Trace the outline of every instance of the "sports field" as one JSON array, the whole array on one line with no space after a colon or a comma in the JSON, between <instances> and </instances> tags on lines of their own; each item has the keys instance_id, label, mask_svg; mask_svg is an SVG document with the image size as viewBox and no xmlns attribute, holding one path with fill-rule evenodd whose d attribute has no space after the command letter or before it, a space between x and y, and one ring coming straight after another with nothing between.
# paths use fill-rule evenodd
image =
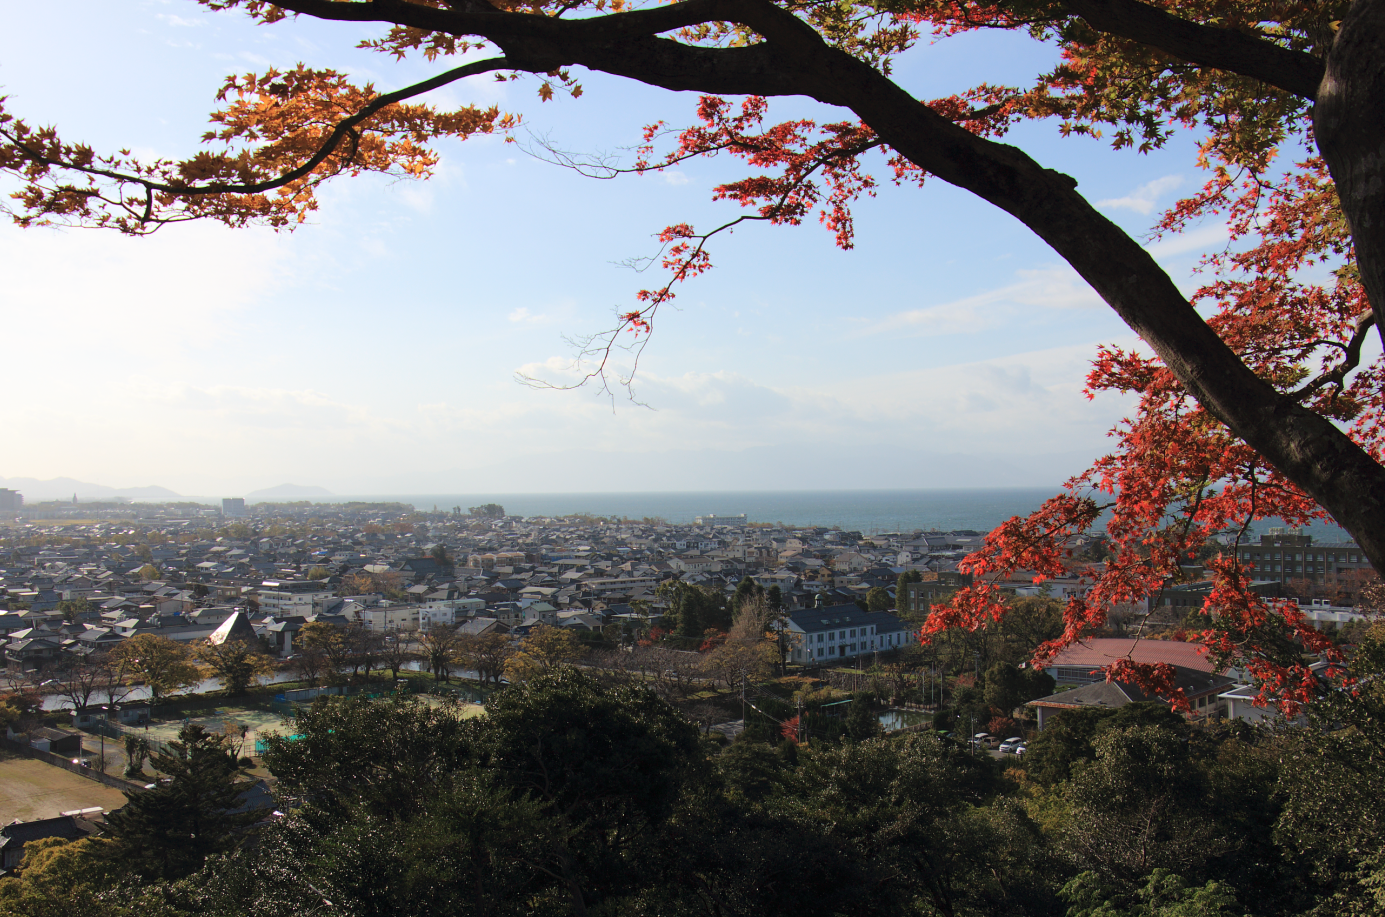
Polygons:
<instances>
[{"instance_id":1,"label":"sports field","mask_svg":"<svg viewBox=\"0 0 1385 917\"><path fill-rule=\"evenodd\" d=\"M284 727L282 718L278 713L262 710L226 707L218 708L215 712L192 715L185 718L151 723L148 730L149 738L164 742L176 740L178 733L185 723L201 725L208 733L225 734L229 728L239 740L241 728L247 729L243 754L251 754L258 739L267 732L285 733L292 730Z\"/></svg>"},{"instance_id":2,"label":"sports field","mask_svg":"<svg viewBox=\"0 0 1385 917\"><path fill-rule=\"evenodd\" d=\"M468 719L485 714L485 709L482 705L473 703L460 703L459 708L462 719ZM417 695L417 699L430 706L435 707L441 706L446 702L441 698L430 695Z\"/></svg>"},{"instance_id":3,"label":"sports field","mask_svg":"<svg viewBox=\"0 0 1385 917\"><path fill-rule=\"evenodd\" d=\"M0 823L8 823L16 819L26 821L57 816L63 812L100 805L108 811L123 806L127 800L121 791L39 760L0 753Z\"/></svg>"}]
</instances>

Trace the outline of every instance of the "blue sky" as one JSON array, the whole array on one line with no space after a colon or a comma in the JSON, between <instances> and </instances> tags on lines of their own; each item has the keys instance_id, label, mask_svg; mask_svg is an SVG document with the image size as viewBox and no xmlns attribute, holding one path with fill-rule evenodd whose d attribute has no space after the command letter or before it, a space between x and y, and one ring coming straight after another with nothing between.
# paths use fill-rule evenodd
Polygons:
<instances>
[{"instance_id":1,"label":"blue sky","mask_svg":"<svg viewBox=\"0 0 1385 917\"><path fill-rule=\"evenodd\" d=\"M604 329L649 281L617 263L655 251L652 235L671 222L710 226L736 215L735 205L711 202L712 185L747 173L734 161L691 162L668 174L596 182L538 160L494 137L442 145L443 163L432 181L337 180L312 221L293 234L183 224L137 241L94 231L0 229L11 395L0 410L6 442L0 476L67 476L117 486L157 483L188 494L236 493L290 481L351 493L911 487L1057 483L1107 447L1106 433L1132 406L1127 400L1081 395L1087 363L1099 342L1138 345L1131 334L1050 250L1009 216L934 179L923 190L889 186L857 207L857 249L842 253L822 228L751 226L713 244L715 271L681 288L676 310L663 313L635 386L646 409L586 392L535 391L515 383L516 371L562 379L573 352L563 338ZM178 157L194 149L223 76L305 61L393 90L440 68L352 49L371 29L300 21L258 28L236 13L211 14L189 0L0 0L0 87L10 112L96 146ZM539 104L536 82L475 79L437 93L438 103L491 102L525 117L525 129L571 151L608 151L635 145L645 123L690 121L696 98L582 72L583 97ZM1129 231L1143 235L1166 205L1201 183L1189 137L1146 157L1090 139L1060 139L1051 125L1022 125L1008 136L1043 163L1077 177L1080 190ZM1022 36L965 36L917 49L900 62L896 77L919 97L939 97L981 82L1027 84L1053 54ZM1200 252L1226 238L1214 224L1150 248L1187 290ZM777 100L771 118L843 116L802 100Z\"/></svg>"}]
</instances>

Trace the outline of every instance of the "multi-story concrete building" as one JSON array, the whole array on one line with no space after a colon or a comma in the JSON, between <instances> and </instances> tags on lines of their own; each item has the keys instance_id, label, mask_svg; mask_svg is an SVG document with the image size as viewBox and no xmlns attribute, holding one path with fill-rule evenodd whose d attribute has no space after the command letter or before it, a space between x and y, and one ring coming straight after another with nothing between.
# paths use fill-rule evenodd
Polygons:
<instances>
[{"instance_id":1,"label":"multi-story concrete building","mask_svg":"<svg viewBox=\"0 0 1385 917\"><path fill-rule=\"evenodd\" d=\"M944 571L936 573L924 573L922 582L910 582L905 585L905 593L899 606L902 610L915 615L928 615L931 605L943 601L959 590L972 584L972 575L953 571Z\"/></svg>"},{"instance_id":2,"label":"multi-story concrete building","mask_svg":"<svg viewBox=\"0 0 1385 917\"><path fill-rule=\"evenodd\" d=\"M1354 603L1356 593L1375 572L1357 544L1350 542L1323 543L1313 544L1313 536L1272 530L1260 537L1259 544L1244 545L1238 549L1239 560L1252 567L1254 579L1341 591L1346 602Z\"/></svg>"},{"instance_id":3,"label":"multi-story concrete building","mask_svg":"<svg viewBox=\"0 0 1385 917\"><path fill-rule=\"evenodd\" d=\"M333 598L334 593L317 582L309 580L288 581L284 580L266 580L257 590L261 613L270 614L277 618L289 616L308 616L322 611L324 603Z\"/></svg>"},{"instance_id":4,"label":"multi-story concrete building","mask_svg":"<svg viewBox=\"0 0 1385 917\"><path fill-rule=\"evenodd\" d=\"M853 603L807 609L789 615L787 619L791 660L803 664L834 662L882 651L899 649L918 640L907 624L889 612L866 612Z\"/></svg>"}]
</instances>

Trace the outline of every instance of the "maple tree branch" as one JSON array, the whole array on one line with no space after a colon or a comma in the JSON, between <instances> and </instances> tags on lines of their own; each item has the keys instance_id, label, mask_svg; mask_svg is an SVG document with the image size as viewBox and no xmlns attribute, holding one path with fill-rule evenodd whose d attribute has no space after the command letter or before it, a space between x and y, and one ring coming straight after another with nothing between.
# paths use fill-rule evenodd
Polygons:
<instances>
[{"instance_id":1,"label":"maple tree branch","mask_svg":"<svg viewBox=\"0 0 1385 917\"><path fill-rule=\"evenodd\" d=\"M569 390L580 388L595 379L601 379L601 391L612 397L606 370L621 333L628 328L638 333L641 327L647 335L630 346L621 348L634 354L634 364L629 374L618 383L630 393L632 403L641 404L633 396L631 385L644 349L648 343L653 319L660 305L672 299L672 285L685 279L704 256L707 242L715 236L745 222L764 221L773 222L781 216L789 199L806 185L813 174L833 160L849 159L883 145L878 137L846 147L829 150L816 158L773 202L764 206L759 214L744 214L705 233L666 238L659 252L629 265L640 273L646 268L636 266L641 260L651 265L678 239L697 239L696 248L678 256L676 271L662 287L648 296L649 304L636 311L622 314L621 323L613 329L596 333L574 342L578 349L576 366L580 366L583 357L600 356L598 365L571 384L554 384L522 372L515 373L517 381L531 388ZM658 169L698 154L688 154L642 169L629 170L603 165L599 167L612 174L593 175L585 171L582 163L571 160L555 163L569 167L588 177L611 178L622 172L642 172ZM708 151L754 145L750 138L737 136L730 141L710 147ZM556 156L568 156L545 145Z\"/></svg>"},{"instance_id":2,"label":"maple tree branch","mask_svg":"<svg viewBox=\"0 0 1385 917\"><path fill-rule=\"evenodd\" d=\"M573 64L671 89L745 95L780 96L802 94L799 78L800 65L792 57L828 47L811 26L767 0L688 0L650 8L572 20L501 11L479 0L468 0L445 10L396 0L361 3L332 0L286 0L274 4L283 10L333 21L383 22L458 35L479 35L502 49L514 69L543 74ZM726 48L696 47L658 35L691 26L722 21L743 24L768 40L750 45ZM831 104L846 104L834 98Z\"/></svg>"},{"instance_id":3,"label":"maple tree branch","mask_svg":"<svg viewBox=\"0 0 1385 917\"><path fill-rule=\"evenodd\" d=\"M736 147L738 141L730 141L663 159L656 165L625 167L613 164L618 161L614 154L578 155L556 147L545 137L535 137L537 147L549 155L543 155L527 147L521 147L526 153L543 162L572 170L585 177L600 180L610 180L625 174L642 175L647 172L658 171L690 160Z\"/></svg>"},{"instance_id":4,"label":"maple tree branch","mask_svg":"<svg viewBox=\"0 0 1385 917\"><path fill-rule=\"evenodd\" d=\"M159 192L180 195L256 194L282 187L308 175L337 150L344 138L350 141L350 151L340 168L345 168L354 157L360 141L358 126L386 107L417 96L467 77L509 67L509 62L502 57L462 65L431 78L374 99L355 114L340 121L312 157L296 168L273 178L254 183L240 184L216 183L204 185L176 184L152 181L141 176L88 166L45 156L8 130L0 128L0 136L35 162L89 175L142 186L146 192L143 222L151 221L153 194Z\"/></svg>"},{"instance_id":5,"label":"maple tree branch","mask_svg":"<svg viewBox=\"0 0 1385 917\"><path fill-rule=\"evenodd\" d=\"M1205 321L1148 251L1077 192L1074 178L1046 168L1019 149L975 135L929 108L875 67L828 43L809 25L770 0L686 0L649 9L574 20L495 11L476 0L445 10L402 2L343 3L324 0L276 0L280 9L326 18L389 22L456 34L478 35L496 44L516 69L544 72L574 64L668 89L760 96L802 95L849 109L885 143L917 167L982 198L1020 220L1065 260L1157 354L1192 398L1332 514L1356 539L1373 564L1385 570L1385 469L1333 423L1281 393L1247 366ZM1385 82L1375 80L1385 0L1356 0L1332 50L1343 74L1328 97L1346 128L1367 122L1365 135L1336 131L1342 147L1323 143L1324 121L1319 117L1319 142L1339 187L1361 190L1341 195L1352 225L1367 293L1375 309L1385 308L1385 220L1378 219L1385 190L1375 137L1385 126L1358 113L1382 110L1375 102ZM693 47L658 35L701 22L733 22L753 31L765 40L734 48ZM1251 43L1247 66L1263 58L1284 61L1292 72L1305 66L1296 52L1268 51L1263 41L1217 29L1236 51L1221 61L1231 66ZM1211 34L1161 19L1146 30L1174 42ZM1344 183L1338 172L1349 166L1359 181ZM1303 91L1312 78L1286 81ZM1115 6L1087 6L1094 16Z\"/></svg>"},{"instance_id":6,"label":"maple tree branch","mask_svg":"<svg viewBox=\"0 0 1385 917\"><path fill-rule=\"evenodd\" d=\"M1308 53L1285 48L1271 41L1239 30L1206 25L1188 21L1140 0L1061 0L1062 4L1096 30L1132 40L1194 64L1247 76L1306 99L1315 100L1326 68L1324 62Z\"/></svg>"},{"instance_id":7,"label":"maple tree branch","mask_svg":"<svg viewBox=\"0 0 1385 917\"><path fill-rule=\"evenodd\" d=\"M1302 401L1329 384L1341 385L1346 375L1359 366L1362 347L1375 323L1374 313L1367 312L1357 318L1352 338L1344 345L1334 341L1313 342L1328 344L1340 347L1343 351L1343 361L1290 394L1289 397L1297 401Z\"/></svg>"}]
</instances>

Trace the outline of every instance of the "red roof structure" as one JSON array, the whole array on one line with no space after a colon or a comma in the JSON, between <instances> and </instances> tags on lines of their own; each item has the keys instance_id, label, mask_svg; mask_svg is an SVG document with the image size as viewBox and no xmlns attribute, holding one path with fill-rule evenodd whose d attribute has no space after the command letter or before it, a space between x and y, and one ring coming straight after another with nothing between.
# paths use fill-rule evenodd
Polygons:
<instances>
[{"instance_id":1,"label":"red roof structure","mask_svg":"<svg viewBox=\"0 0 1385 917\"><path fill-rule=\"evenodd\" d=\"M1212 665L1202 645L1170 640L1156 640L1133 638L1091 638L1063 650L1048 664L1049 668L1060 666L1068 667L1089 666L1094 669L1108 666L1121 659L1127 658L1136 663L1164 663L1204 673L1213 673Z\"/></svg>"}]
</instances>

